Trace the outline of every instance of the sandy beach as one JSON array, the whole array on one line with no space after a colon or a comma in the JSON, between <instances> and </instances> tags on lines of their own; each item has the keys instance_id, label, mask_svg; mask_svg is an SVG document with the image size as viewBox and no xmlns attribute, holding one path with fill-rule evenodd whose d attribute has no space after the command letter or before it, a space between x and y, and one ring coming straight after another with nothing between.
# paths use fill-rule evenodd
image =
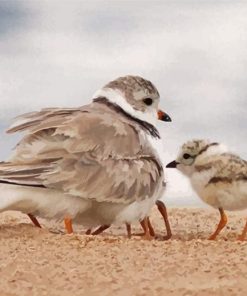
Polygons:
<instances>
[{"instance_id":1,"label":"sandy beach","mask_svg":"<svg viewBox=\"0 0 247 296\"><path fill-rule=\"evenodd\" d=\"M127 240L124 226L111 228L101 235L93 237L84 235L85 230L80 227L76 227L77 234L68 235L58 232L63 230L63 225L56 225L48 221L41 220L43 228L39 229L33 226L25 215L14 212L7 212L0 215L0 296L26 295L137 295L247 295L247 242L236 242L236 237L241 231L245 222L244 217L246 213L229 213L229 224L216 241L205 240L214 229L219 217L217 211L209 209L197 209L171 208L169 212L173 235L172 239L168 241L145 241L136 236ZM154 208L151 218L154 226L158 234L163 235L164 226L161 218ZM133 229L134 232L141 232L137 224Z\"/></svg>"}]
</instances>

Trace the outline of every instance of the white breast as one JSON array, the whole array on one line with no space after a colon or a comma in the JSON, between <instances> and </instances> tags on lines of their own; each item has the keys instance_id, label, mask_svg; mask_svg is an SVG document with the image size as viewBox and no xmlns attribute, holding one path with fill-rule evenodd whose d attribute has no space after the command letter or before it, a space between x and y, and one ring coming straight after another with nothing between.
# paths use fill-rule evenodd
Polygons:
<instances>
[{"instance_id":1,"label":"white breast","mask_svg":"<svg viewBox=\"0 0 247 296\"><path fill-rule=\"evenodd\" d=\"M216 195L215 197L214 189L213 191L207 186L209 181L214 175L215 173L213 169L209 169L211 170L207 170L200 172L195 172L190 178L191 184L193 188L201 199L208 204L214 207L219 207L218 201Z\"/></svg>"},{"instance_id":2,"label":"white breast","mask_svg":"<svg viewBox=\"0 0 247 296\"><path fill-rule=\"evenodd\" d=\"M199 172L197 172L193 173L190 179L192 186L197 193L200 194L205 188L209 181L214 175L215 174L213 169L208 169L210 170L206 170Z\"/></svg>"}]
</instances>

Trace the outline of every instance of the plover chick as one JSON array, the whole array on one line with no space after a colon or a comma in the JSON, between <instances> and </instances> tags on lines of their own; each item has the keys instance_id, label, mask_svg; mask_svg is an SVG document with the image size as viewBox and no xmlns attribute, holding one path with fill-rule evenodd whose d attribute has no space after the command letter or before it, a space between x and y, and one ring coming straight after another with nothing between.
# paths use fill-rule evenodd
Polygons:
<instances>
[{"instance_id":1,"label":"plover chick","mask_svg":"<svg viewBox=\"0 0 247 296\"><path fill-rule=\"evenodd\" d=\"M224 210L242 210L247 208L247 162L238 156L228 152L226 146L221 144L204 140L193 140L185 143L181 148L177 159L173 161L166 166L168 168L176 168L184 174L189 177L192 187L203 201L215 208L219 209L221 218L216 230L210 237L209 239L214 240L227 223L227 217ZM237 238L240 240L244 240L247 232L247 220L241 235Z\"/></svg>"}]
</instances>

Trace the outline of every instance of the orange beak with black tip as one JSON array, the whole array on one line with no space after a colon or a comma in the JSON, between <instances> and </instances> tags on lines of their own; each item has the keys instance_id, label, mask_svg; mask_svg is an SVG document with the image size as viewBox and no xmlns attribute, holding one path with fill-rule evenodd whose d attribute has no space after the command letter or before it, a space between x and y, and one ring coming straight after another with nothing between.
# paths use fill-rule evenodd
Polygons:
<instances>
[{"instance_id":1,"label":"orange beak with black tip","mask_svg":"<svg viewBox=\"0 0 247 296\"><path fill-rule=\"evenodd\" d=\"M157 115L158 115L158 119L162 121L171 122L172 121L170 116L166 113L160 110L158 110Z\"/></svg>"}]
</instances>

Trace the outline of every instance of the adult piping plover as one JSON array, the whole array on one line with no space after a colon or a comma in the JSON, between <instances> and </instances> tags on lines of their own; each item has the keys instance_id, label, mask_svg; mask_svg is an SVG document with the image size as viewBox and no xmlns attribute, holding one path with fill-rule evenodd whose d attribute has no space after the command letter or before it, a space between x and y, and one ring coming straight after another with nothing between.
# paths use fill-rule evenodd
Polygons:
<instances>
[{"instance_id":1,"label":"adult piping plover","mask_svg":"<svg viewBox=\"0 0 247 296\"><path fill-rule=\"evenodd\" d=\"M28 214L35 223L35 215L46 218L63 219L68 233L72 232L72 220L91 228L98 225L109 225L113 223L130 223L144 219L146 227L148 223L145 218L153 205L160 197L163 191L164 174L161 157L163 148L159 132L155 126L158 118L164 121L170 121L170 117L158 109L159 99L159 94L155 86L149 81L137 76L125 76L110 82L94 94L92 103L78 108L52 108L26 114L18 118L16 122L9 128L8 132L26 131L26 135L21 139L9 161L0 163L0 188L3 195L0 200L0 211L11 210L18 210Z\"/></svg>"},{"instance_id":2,"label":"adult piping plover","mask_svg":"<svg viewBox=\"0 0 247 296\"><path fill-rule=\"evenodd\" d=\"M247 208L247 162L238 156L231 153L227 152L227 148L223 145L205 140L194 140L186 143L181 148L178 158L174 161L168 164L166 167L171 168L177 168L183 173L188 176L194 189L203 201L212 206L219 209L221 217L220 221L215 232L208 238L214 240L227 223L227 217L224 210L242 210ZM240 240L244 240L247 232L247 221L242 233L239 237Z\"/></svg>"}]
</instances>

